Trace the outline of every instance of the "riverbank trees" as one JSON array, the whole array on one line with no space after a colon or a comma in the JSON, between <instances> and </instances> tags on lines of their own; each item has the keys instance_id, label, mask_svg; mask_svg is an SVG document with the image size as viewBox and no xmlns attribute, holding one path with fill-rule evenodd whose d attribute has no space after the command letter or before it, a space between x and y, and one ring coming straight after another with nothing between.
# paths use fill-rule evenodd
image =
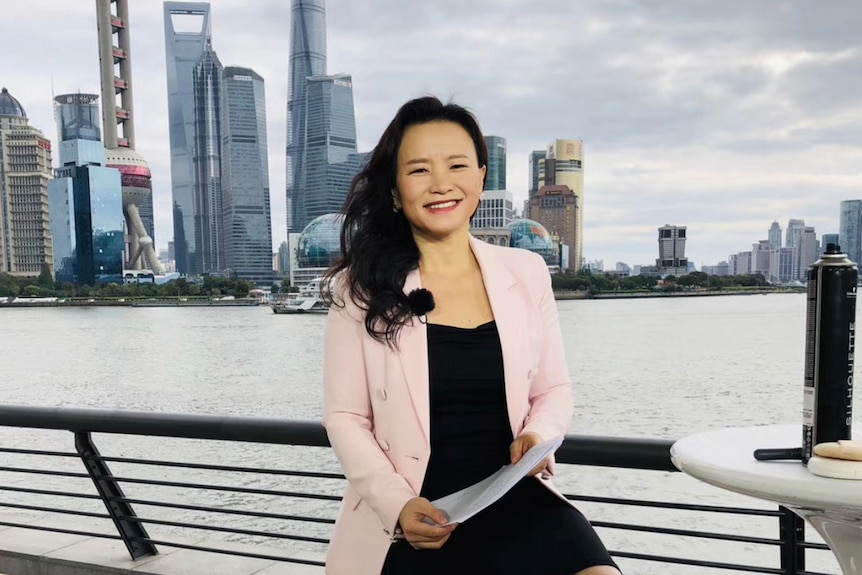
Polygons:
<instances>
[{"instance_id":1,"label":"riverbank trees","mask_svg":"<svg viewBox=\"0 0 862 575\"><path fill-rule=\"evenodd\" d=\"M181 278L159 285L146 282L126 284L111 283L97 286L79 285L68 283L55 283L48 273L47 278L43 275L36 278L19 278L0 272L0 297L37 297L90 298L109 297L113 298L212 297L227 296L246 297L255 285L245 280L228 277L205 276L197 280L191 281L185 278Z\"/></svg>"}]
</instances>

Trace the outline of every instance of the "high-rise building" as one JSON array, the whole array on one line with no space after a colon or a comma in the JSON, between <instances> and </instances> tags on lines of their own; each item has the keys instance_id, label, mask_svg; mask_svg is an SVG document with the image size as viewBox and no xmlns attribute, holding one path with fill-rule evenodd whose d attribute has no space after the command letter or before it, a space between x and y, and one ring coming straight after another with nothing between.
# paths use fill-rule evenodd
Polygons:
<instances>
[{"instance_id":1,"label":"high-rise building","mask_svg":"<svg viewBox=\"0 0 862 575\"><path fill-rule=\"evenodd\" d=\"M687 236L687 226L680 226L666 225L658 228L659 258L656 259L656 266L659 272L662 276L667 275L679 276L688 273L688 261L685 255L685 247Z\"/></svg>"},{"instance_id":2,"label":"high-rise building","mask_svg":"<svg viewBox=\"0 0 862 575\"><path fill-rule=\"evenodd\" d=\"M831 233L827 234L823 234L821 238L821 245L820 243L821 252L825 250L827 245L830 243L837 245L840 245L840 238L839 234L835 233Z\"/></svg>"},{"instance_id":3,"label":"high-rise building","mask_svg":"<svg viewBox=\"0 0 862 575\"><path fill-rule=\"evenodd\" d=\"M308 217L305 204L306 190L303 186L306 179L305 153L306 149L306 116L307 78L326 76L326 37L325 4L324 0L291 0L291 43L289 61L288 102L286 190L287 202L287 223L288 233L301 231L312 218Z\"/></svg>"},{"instance_id":4,"label":"high-rise building","mask_svg":"<svg viewBox=\"0 0 862 575\"><path fill-rule=\"evenodd\" d=\"M0 92L0 272L22 277L38 276L45 266L53 274L54 263L49 211L48 184L52 176L51 144L41 131L30 125L24 107L4 87Z\"/></svg>"},{"instance_id":5,"label":"high-rise building","mask_svg":"<svg viewBox=\"0 0 862 575\"><path fill-rule=\"evenodd\" d=\"M505 228L514 219L513 196L511 192L504 190L486 190L482 194L477 211L471 223L471 228L476 229L481 229L494 228L498 229Z\"/></svg>"},{"instance_id":6,"label":"high-rise building","mask_svg":"<svg viewBox=\"0 0 862 575\"><path fill-rule=\"evenodd\" d=\"M752 252L747 251L745 252L740 252L729 256L729 275L747 275L752 273Z\"/></svg>"},{"instance_id":7,"label":"high-rise building","mask_svg":"<svg viewBox=\"0 0 862 575\"><path fill-rule=\"evenodd\" d=\"M543 166L542 162L546 156L546 151L542 150L532 151L529 157L529 174L530 178L529 197L535 196L541 186L540 182L542 178L542 174Z\"/></svg>"},{"instance_id":8,"label":"high-rise building","mask_svg":"<svg viewBox=\"0 0 862 575\"><path fill-rule=\"evenodd\" d=\"M171 179L174 221L174 235L177 271L181 274L193 274L202 272L194 266L200 258L196 253L198 249L196 242L200 235L195 228L195 120L194 69L201 60L211 35L210 4L203 2L178 2L168 1L163 4L168 100L168 111L171 163Z\"/></svg>"},{"instance_id":9,"label":"high-rise building","mask_svg":"<svg viewBox=\"0 0 862 575\"><path fill-rule=\"evenodd\" d=\"M225 235L224 240L226 268L238 277L262 285L270 285L273 276L270 198L264 84L263 78L249 68L226 67L223 72L221 128L222 134L221 160L222 170L221 177Z\"/></svg>"},{"instance_id":10,"label":"high-rise building","mask_svg":"<svg viewBox=\"0 0 862 575\"><path fill-rule=\"evenodd\" d=\"M751 267L751 274L760 274L764 276L764 278L768 278L769 274L769 268L770 254L773 248L770 240L761 240L752 246Z\"/></svg>"},{"instance_id":11,"label":"high-rise building","mask_svg":"<svg viewBox=\"0 0 862 575\"><path fill-rule=\"evenodd\" d=\"M540 187L549 185L558 186L567 186L577 197L577 219L575 243L570 245L575 263L573 269L579 269L583 260L583 213L584 205L583 142L579 140L556 140L547 146L545 158L539 160L540 171L539 176ZM536 219L535 213L531 212L531 218Z\"/></svg>"},{"instance_id":12,"label":"high-rise building","mask_svg":"<svg viewBox=\"0 0 862 575\"><path fill-rule=\"evenodd\" d=\"M790 219L786 228L785 245L786 247L795 248L799 247L805 226L804 220L800 219Z\"/></svg>"},{"instance_id":13,"label":"high-rise building","mask_svg":"<svg viewBox=\"0 0 862 575\"><path fill-rule=\"evenodd\" d=\"M55 112L60 140L60 165L48 187L55 276L57 281L92 285L109 281L121 283L124 260L125 236L121 175L117 169L105 167L105 149L100 139L98 95L77 93L57 96L55 100Z\"/></svg>"},{"instance_id":14,"label":"high-rise building","mask_svg":"<svg viewBox=\"0 0 862 575\"><path fill-rule=\"evenodd\" d=\"M290 250L288 241L283 241L280 245L277 253L278 265L277 271L279 271L282 276L289 277L290 267Z\"/></svg>"},{"instance_id":15,"label":"high-rise building","mask_svg":"<svg viewBox=\"0 0 862 575\"><path fill-rule=\"evenodd\" d=\"M850 260L862 266L862 200L845 200L840 203L839 237L842 250L847 255Z\"/></svg>"},{"instance_id":16,"label":"high-rise building","mask_svg":"<svg viewBox=\"0 0 862 575\"><path fill-rule=\"evenodd\" d=\"M576 248L579 235L580 215L580 200L571 188L566 185L544 185L539 190L530 200L530 217L543 226L553 236L558 237L561 243L567 247L568 259L560 264L564 270L579 271L583 260L577 257Z\"/></svg>"},{"instance_id":17,"label":"high-rise building","mask_svg":"<svg viewBox=\"0 0 862 575\"><path fill-rule=\"evenodd\" d=\"M117 168L121 175L124 214L126 218L126 260L124 267L130 270L150 269L157 275L162 275L164 271L155 253L152 233L152 190L151 173L146 162L135 150L135 119L133 105L133 87L131 61L131 49L128 0L96 0L97 12L97 28L101 86L103 133L107 166Z\"/></svg>"},{"instance_id":18,"label":"high-rise building","mask_svg":"<svg viewBox=\"0 0 862 575\"><path fill-rule=\"evenodd\" d=\"M361 166L356 157L356 133L352 81L350 75L340 75L310 77L306 79L306 116L305 149L303 153L305 169L305 178L303 182L303 214L297 214L294 223L304 228L310 221L322 215L339 212L348 193L351 183Z\"/></svg>"},{"instance_id":19,"label":"high-rise building","mask_svg":"<svg viewBox=\"0 0 862 575\"><path fill-rule=\"evenodd\" d=\"M195 246L194 257L190 267L194 273L221 272L224 268L224 228L221 175L221 131L222 75L224 69L208 39L206 49L193 71L194 113L194 218Z\"/></svg>"},{"instance_id":20,"label":"high-rise building","mask_svg":"<svg viewBox=\"0 0 862 575\"><path fill-rule=\"evenodd\" d=\"M505 138L491 135L484 137L488 153L488 159L486 176L484 189L494 191L507 189L506 184L506 152L507 146Z\"/></svg>"},{"instance_id":21,"label":"high-rise building","mask_svg":"<svg viewBox=\"0 0 862 575\"><path fill-rule=\"evenodd\" d=\"M770 252L770 269L768 279L769 283L774 284L785 284L793 280L794 250L788 247L775 249Z\"/></svg>"},{"instance_id":22,"label":"high-rise building","mask_svg":"<svg viewBox=\"0 0 862 575\"><path fill-rule=\"evenodd\" d=\"M794 253L793 260L793 268L791 275L791 280L800 279L801 269L801 256L802 238L805 226L804 220L800 219L790 219L785 234L785 247L792 249Z\"/></svg>"},{"instance_id":23,"label":"high-rise building","mask_svg":"<svg viewBox=\"0 0 862 575\"><path fill-rule=\"evenodd\" d=\"M768 235L768 239L771 249L777 249L782 247L782 232L780 224L776 221L773 221L769 230Z\"/></svg>"},{"instance_id":24,"label":"high-rise building","mask_svg":"<svg viewBox=\"0 0 862 575\"><path fill-rule=\"evenodd\" d=\"M807 278L808 269L819 257L821 250L814 227L806 226L802 233L798 250L798 269L796 270L795 279L803 281Z\"/></svg>"}]
</instances>

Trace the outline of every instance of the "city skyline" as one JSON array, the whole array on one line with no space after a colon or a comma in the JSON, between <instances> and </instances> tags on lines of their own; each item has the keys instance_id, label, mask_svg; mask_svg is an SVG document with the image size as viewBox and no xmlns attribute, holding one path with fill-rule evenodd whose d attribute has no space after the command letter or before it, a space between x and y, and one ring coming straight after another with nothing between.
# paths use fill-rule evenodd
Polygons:
<instances>
[{"instance_id":1,"label":"city skyline","mask_svg":"<svg viewBox=\"0 0 862 575\"><path fill-rule=\"evenodd\" d=\"M474 109L485 133L507 138L507 185L519 208L528 195L528 155L555 139L583 139L585 146L585 190L589 198L584 221L584 259L645 265L654 260L654 229L669 222L688 226L687 254L698 264L714 264L764 236L763 223L801 218L822 233L838 232L839 202L862 197L858 135L862 122L862 102L858 99L862 54L856 34L862 17L848 2L821 7L730 2L712 5L620 3L577 7L561 0L537 7L525 2L461 4L454 20L447 1L417 9L384 0L371 6L332 0L326 2L328 71L351 73L355 84L357 149L370 150L399 105L410 98L430 92ZM99 91L93 3L35 0L27 6L10 5L5 10L14 26L0 37L0 47L12 52L24 37L38 35L44 42L9 65L0 80L26 107L31 123L55 140L51 107L52 82L58 93ZM285 140L290 18L289 3L261 1L251 6L237 0L210 0L220 60L250 66L267 80L267 106L274 249L285 239ZM132 6L137 128L136 147L152 169L157 247L163 248L173 235L162 2ZM34 13L51 15L36 21Z\"/></svg>"}]
</instances>

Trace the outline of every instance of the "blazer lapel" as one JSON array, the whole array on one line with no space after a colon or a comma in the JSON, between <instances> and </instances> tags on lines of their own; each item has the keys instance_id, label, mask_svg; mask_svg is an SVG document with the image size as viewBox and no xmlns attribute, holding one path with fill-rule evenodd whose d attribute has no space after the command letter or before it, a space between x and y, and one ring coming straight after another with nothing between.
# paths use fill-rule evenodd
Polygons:
<instances>
[{"instance_id":1,"label":"blazer lapel","mask_svg":"<svg viewBox=\"0 0 862 575\"><path fill-rule=\"evenodd\" d=\"M495 253L494 248L471 236L470 245L480 267L486 291L496 323L502 347L505 383L509 419L514 437L521 426L521 411L518 407L526 400L527 392L525 386L528 367L525 362L528 352L528 340L525 336L527 328L525 305L515 288L519 282ZM430 448L430 406L427 325L415 317L402 328L399 343L398 355L416 415L425 436L426 448ZM405 281L404 294L422 287L419 269L411 271Z\"/></svg>"},{"instance_id":2,"label":"blazer lapel","mask_svg":"<svg viewBox=\"0 0 862 575\"><path fill-rule=\"evenodd\" d=\"M409 323L403 326L399 339L399 345L398 354L415 412L420 423L425 437L426 448L430 448L430 410L429 387L429 373L427 339L427 325L414 316ZM421 288L420 270L416 269L411 272L405 280L404 293L409 294L412 290Z\"/></svg>"},{"instance_id":3,"label":"blazer lapel","mask_svg":"<svg viewBox=\"0 0 862 575\"><path fill-rule=\"evenodd\" d=\"M528 355L528 350L526 334L527 328L524 303L515 288L518 284L517 280L505 264L497 255L494 248L471 236L471 247L480 266L486 290L498 330L503 354L505 384L509 419L514 437L521 427L519 407L527 396L525 387L527 367L523 361Z\"/></svg>"}]
</instances>

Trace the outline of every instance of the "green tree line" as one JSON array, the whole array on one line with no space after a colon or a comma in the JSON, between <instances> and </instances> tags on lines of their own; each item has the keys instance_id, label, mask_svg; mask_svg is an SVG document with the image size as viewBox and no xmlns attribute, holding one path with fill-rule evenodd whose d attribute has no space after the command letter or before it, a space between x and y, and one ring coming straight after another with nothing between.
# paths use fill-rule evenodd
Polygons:
<instances>
[{"instance_id":1,"label":"green tree line","mask_svg":"<svg viewBox=\"0 0 862 575\"><path fill-rule=\"evenodd\" d=\"M150 283L119 284L113 283L94 286L54 282L49 272L44 271L38 278L18 278L0 272L0 297L18 296L23 297L106 298L165 298L188 297L214 297L223 296L246 297L251 289L255 288L254 284L242 279L227 277L204 276L200 281L190 281L185 278L176 279L161 285Z\"/></svg>"},{"instance_id":2,"label":"green tree line","mask_svg":"<svg viewBox=\"0 0 862 575\"><path fill-rule=\"evenodd\" d=\"M660 278L653 276L642 276L621 277L599 273L595 273L588 270L583 270L576 273L557 274L552 276L552 284L555 291L587 291L593 293L609 291L642 291L656 289ZM723 276L709 275L703 272L692 272L679 277L667 276L662 283L661 289L672 291L691 289L718 289L768 286L767 281L762 274L753 274L733 276Z\"/></svg>"},{"instance_id":3,"label":"green tree line","mask_svg":"<svg viewBox=\"0 0 862 575\"><path fill-rule=\"evenodd\" d=\"M0 297L16 296L25 297L58 297L71 298L78 297L93 298L110 297L115 298L214 297L223 296L246 297L255 285L245 280L228 277L205 276L199 281L192 281L182 278L159 285L150 283L120 284L113 283L94 286L65 283L55 283L46 269L36 278L18 278L0 272ZM660 278L653 276L618 277L584 270L577 273L556 274L552 276L553 289L560 291L587 291L594 293L609 291L641 291L655 289ZM673 291L687 289L718 289L748 287L759 287L768 285L762 274L755 274L736 276L722 276L708 275L702 272L693 272L679 277L669 276L665 278L661 289ZM273 284L273 293L297 290L286 280L281 285Z\"/></svg>"}]
</instances>

